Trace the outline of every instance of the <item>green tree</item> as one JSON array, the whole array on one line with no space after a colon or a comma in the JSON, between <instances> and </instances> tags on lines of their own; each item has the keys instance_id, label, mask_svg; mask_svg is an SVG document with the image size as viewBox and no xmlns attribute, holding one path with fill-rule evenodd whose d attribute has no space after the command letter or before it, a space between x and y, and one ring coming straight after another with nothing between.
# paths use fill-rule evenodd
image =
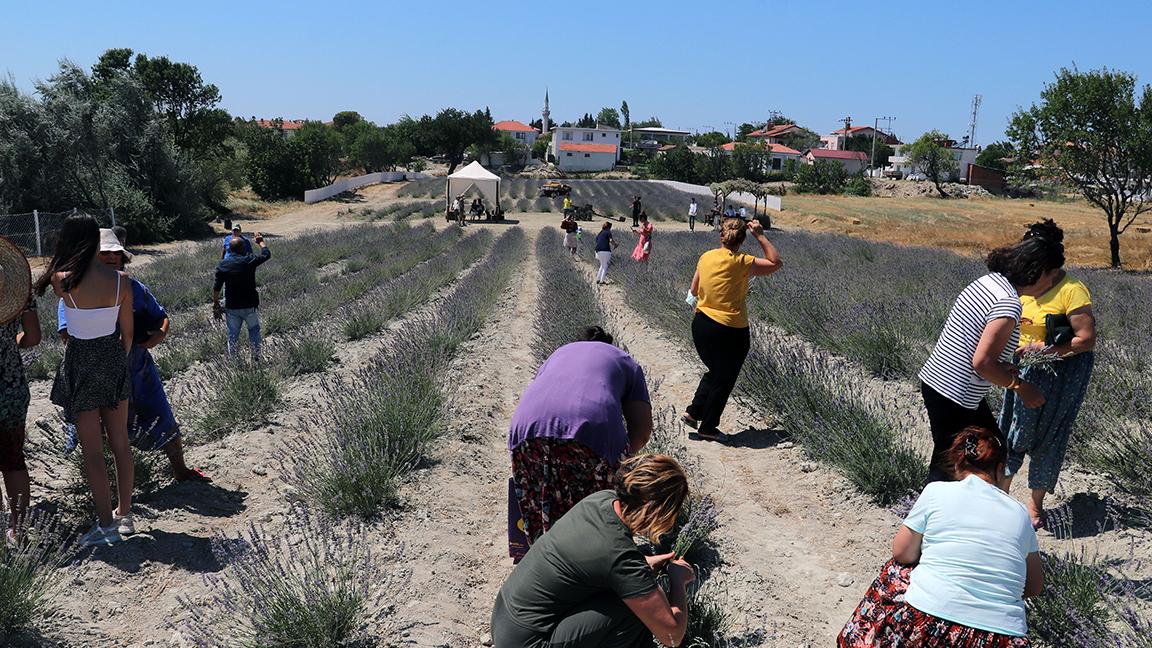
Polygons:
<instances>
[{"instance_id":1,"label":"green tree","mask_svg":"<svg viewBox=\"0 0 1152 648\"><path fill-rule=\"evenodd\" d=\"M622 101L620 109L620 114L622 117L622 128L626 130L630 129L632 126L630 116L630 110L627 101Z\"/></svg>"},{"instance_id":2,"label":"green tree","mask_svg":"<svg viewBox=\"0 0 1152 648\"><path fill-rule=\"evenodd\" d=\"M365 122L362 116L357 111L342 111L335 114L332 119L332 125L338 132L342 132L346 127Z\"/></svg>"},{"instance_id":3,"label":"green tree","mask_svg":"<svg viewBox=\"0 0 1152 648\"><path fill-rule=\"evenodd\" d=\"M1061 68L1053 82L1044 86L1039 103L1012 116L1007 133L1019 152L1020 161L1038 160L1041 175L1074 186L1086 199L1104 212L1109 230L1112 268L1121 268L1120 237L1140 214L1152 209L1152 87L1145 85L1137 91L1135 75L1105 68L1088 72Z\"/></svg>"},{"instance_id":4,"label":"green tree","mask_svg":"<svg viewBox=\"0 0 1152 648\"><path fill-rule=\"evenodd\" d=\"M1000 141L991 144L984 148L977 157L975 163L980 166L996 169L1007 172L1011 161L1015 158L1016 153L1015 148L1010 142Z\"/></svg>"},{"instance_id":5,"label":"green tree","mask_svg":"<svg viewBox=\"0 0 1152 648\"><path fill-rule=\"evenodd\" d=\"M732 157L735 176L755 182L763 182L766 178L765 174L769 157L768 151L763 142L737 142L733 149Z\"/></svg>"},{"instance_id":6,"label":"green tree","mask_svg":"<svg viewBox=\"0 0 1152 648\"><path fill-rule=\"evenodd\" d=\"M650 118L633 123L630 126L634 128L661 128L664 126L658 117L652 116Z\"/></svg>"},{"instance_id":7,"label":"green tree","mask_svg":"<svg viewBox=\"0 0 1152 648\"><path fill-rule=\"evenodd\" d=\"M703 147L710 148L718 147L731 141L726 134L716 131L699 134L695 139L696 144Z\"/></svg>"},{"instance_id":8,"label":"green tree","mask_svg":"<svg viewBox=\"0 0 1152 648\"><path fill-rule=\"evenodd\" d=\"M744 142L749 134L764 127L764 123L756 123L746 122L739 125L737 128L735 140L739 142Z\"/></svg>"},{"instance_id":9,"label":"green tree","mask_svg":"<svg viewBox=\"0 0 1152 648\"><path fill-rule=\"evenodd\" d=\"M844 150L856 151L863 152L869 155L871 160L874 151L874 168L881 168L887 165L890 157L895 154L894 148L884 142L880 136L876 137L874 142L873 137L865 135L854 135L846 138L844 145Z\"/></svg>"},{"instance_id":10,"label":"green tree","mask_svg":"<svg viewBox=\"0 0 1152 648\"><path fill-rule=\"evenodd\" d=\"M341 170L341 158L344 146L339 134L331 127L319 122L310 121L305 123L289 141L292 154L301 166L302 170L310 185L307 189L318 188L333 183Z\"/></svg>"},{"instance_id":11,"label":"green tree","mask_svg":"<svg viewBox=\"0 0 1152 648\"><path fill-rule=\"evenodd\" d=\"M796 130L785 134L780 137L782 144L798 151L802 152L817 147L820 142L820 136L816 133L803 127Z\"/></svg>"},{"instance_id":12,"label":"green tree","mask_svg":"<svg viewBox=\"0 0 1152 648\"><path fill-rule=\"evenodd\" d=\"M903 151L911 165L918 167L935 185L940 197L947 198L948 194L943 190L941 183L957 170L957 164L950 151L945 144L949 138L938 130L933 130L923 134Z\"/></svg>"},{"instance_id":13,"label":"green tree","mask_svg":"<svg viewBox=\"0 0 1152 648\"><path fill-rule=\"evenodd\" d=\"M682 143L670 150L656 155L648 166L651 174L657 178L692 183L697 182L695 155Z\"/></svg>"},{"instance_id":14,"label":"green tree","mask_svg":"<svg viewBox=\"0 0 1152 648\"><path fill-rule=\"evenodd\" d=\"M694 159L695 174L701 184L708 184L725 181L735 177L731 157L723 154L719 149L713 149L709 153L696 155Z\"/></svg>"},{"instance_id":15,"label":"green tree","mask_svg":"<svg viewBox=\"0 0 1152 648\"><path fill-rule=\"evenodd\" d=\"M613 108L606 107L600 110L596 117L596 123L601 125L610 126L617 129L621 128L621 118L619 112Z\"/></svg>"},{"instance_id":16,"label":"green tree","mask_svg":"<svg viewBox=\"0 0 1152 648\"><path fill-rule=\"evenodd\" d=\"M417 151L423 146L428 150L447 155L449 167L448 174L453 173L463 159L465 153L471 145L482 148L495 142L497 138L491 118L485 111L465 112L455 108L447 108L442 110L433 118L426 116L419 121L415 139Z\"/></svg>"},{"instance_id":17,"label":"green tree","mask_svg":"<svg viewBox=\"0 0 1152 648\"><path fill-rule=\"evenodd\" d=\"M533 157L539 160L546 160L546 159L551 142L551 134L543 134L535 140L531 152Z\"/></svg>"}]
</instances>

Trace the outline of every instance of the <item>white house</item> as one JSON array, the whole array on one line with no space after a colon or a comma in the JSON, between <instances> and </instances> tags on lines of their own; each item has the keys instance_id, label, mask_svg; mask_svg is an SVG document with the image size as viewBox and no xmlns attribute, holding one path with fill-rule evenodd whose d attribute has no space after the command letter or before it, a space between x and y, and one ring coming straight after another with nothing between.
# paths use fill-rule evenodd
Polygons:
<instances>
[{"instance_id":1,"label":"white house","mask_svg":"<svg viewBox=\"0 0 1152 648\"><path fill-rule=\"evenodd\" d=\"M782 144L774 143L762 143L767 155L764 166L764 172L787 170L790 166L794 166L800 162L802 157L800 152ZM733 155L737 142L730 142L719 147L724 155ZM757 144L758 142L750 142L750 144ZM763 137L760 142L764 142ZM789 161L793 162L789 165Z\"/></svg>"},{"instance_id":2,"label":"white house","mask_svg":"<svg viewBox=\"0 0 1152 648\"><path fill-rule=\"evenodd\" d=\"M862 171L869 165L869 154L859 151L819 149L811 149L803 155L804 163L809 164L814 164L819 160L827 160L840 164L848 174L853 175Z\"/></svg>"},{"instance_id":3,"label":"white house","mask_svg":"<svg viewBox=\"0 0 1152 648\"><path fill-rule=\"evenodd\" d=\"M512 120L506 120L495 123L492 128L499 133L507 134L517 141L523 144L530 150L539 135L538 131L533 127L518 121Z\"/></svg>"},{"instance_id":4,"label":"white house","mask_svg":"<svg viewBox=\"0 0 1152 648\"><path fill-rule=\"evenodd\" d=\"M946 147L955 163L955 169L946 180L951 181L967 182L969 167L975 163L981 149L977 147L973 148L956 146L956 142L952 140L944 140L938 143ZM918 167L910 163L903 149L908 145L900 145L895 148L896 154L890 157L888 166L884 168L884 173L898 173L905 177L911 174L924 172Z\"/></svg>"},{"instance_id":5,"label":"white house","mask_svg":"<svg viewBox=\"0 0 1152 648\"><path fill-rule=\"evenodd\" d=\"M602 171L611 170L620 159L621 133L619 129L599 125L595 128L564 127L558 126L553 128L550 153L555 158L557 168L562 171Z\"/></svg>"},{"instance_id":6,"label":"white house","mask_svg":"<svg viewBox=\"0 0 1152 648\"><path fill-rule=\"evenodd\" d=\"M847 138L858 136L864 136L871 140L875 136L875 142L895 147L903 144L894 135L866 126L854 126L856 127L842 128L837 130L828 135L820 137L824 148L831 150L844 150Z\"/></svg>"}]
</instances>

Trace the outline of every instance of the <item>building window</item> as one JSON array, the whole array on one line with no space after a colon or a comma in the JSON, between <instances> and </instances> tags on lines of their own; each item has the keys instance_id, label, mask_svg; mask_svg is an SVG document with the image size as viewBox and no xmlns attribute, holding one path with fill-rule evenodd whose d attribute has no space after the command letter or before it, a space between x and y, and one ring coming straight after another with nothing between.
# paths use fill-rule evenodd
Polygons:
<instances>
[{"instance_id":1,"label":"building window","mask_svg":"<svg viewBox=\"0 0 1152 648\"><path fill-rule=\"evenodd\" d=\"M563 131L561 138L564 140L571 140L572 138L572 133L567 131L565 131L564 133Z\"/></svg>"},{"instance_id":2,"label":"building window","mask_svg":"<svg viewBox=\"0 0 1152 648\"><path fill-rule=\"evenodd\" d=\"M589 158L590 156L590 154L589 153L585 153L584 156L585 158Z\"/></svg>"},{"instance_id":3,"label":"building window","mask_svg":"<svg viewBox=\"0 0 1152 648\"><path fill-rule=\"evenodd\" d=\"M772 158L771 163L771 168L777 171L781 169L781 160L778 158Z\"/></svg>"},{"instance_id":4,"label":"building window","mask_svg":"<svg viewBox=\"0 0 1152 648\"><path fill-rule=\"evenodd\" d=\"M570 152L565 153L566 157L572 157L572 153Z\"/></svg>"},{"instance_id":5,"label":"building window","mask_svg":"<svg viewBox=\"0 0 1152 648\"><path fill-rule=\"evenodd\" d=\"M522 132L517 132L516 134L516 138L522 140L526 138L525 134Z\"/></svg>"},{"instance_id":6,"label":"building window","mask_svg":"<svg viewBox=\"0 0 1152 648\"><path fill-rule=\"evenodd\" d=\"M593 141L594 135L593 133L583 133L583 141Z\"/></svg>"}]
</instances>

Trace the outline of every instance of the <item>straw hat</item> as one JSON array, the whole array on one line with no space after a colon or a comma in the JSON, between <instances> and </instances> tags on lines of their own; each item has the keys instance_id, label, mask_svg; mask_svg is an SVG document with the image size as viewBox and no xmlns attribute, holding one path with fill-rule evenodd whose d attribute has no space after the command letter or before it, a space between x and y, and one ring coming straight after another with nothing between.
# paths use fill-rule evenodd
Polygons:
<instances>
[{"instance_id":1,"label":"straw hat","mask_svg":"<svg viewBox=\"0 0 1152 648\"><path fill-rule=\"evenodd\" d=\"M6 324L17 318L26 310L31 292L31 270L29 264L22 251L6 238L0 236L0 324Z\"/></svg>"}]
</instances>

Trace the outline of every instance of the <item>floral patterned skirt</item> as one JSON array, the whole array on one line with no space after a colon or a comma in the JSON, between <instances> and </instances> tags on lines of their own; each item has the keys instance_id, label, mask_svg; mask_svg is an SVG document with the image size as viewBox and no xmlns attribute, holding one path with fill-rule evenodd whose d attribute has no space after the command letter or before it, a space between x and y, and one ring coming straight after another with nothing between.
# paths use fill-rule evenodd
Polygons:
<instances>
[{"instance_id":1,"label":"floral patterned skirt","mask_svg":"<svg viewBox=\"0 0 1152 648\"><path fill-rule=\"evenodd\" d=\"M613 475L617 467L600 457L595 451L576 441L547 438L527 439L512 450L513 493L521 516L521 524L529 545L537 539L576 504L585 497L598 491L612 488ZM510 556L518 560L526 551L518 548L514 538L510 538Z\"/></svg>"},{"instance_id":2,"label":"floral patterned skirt","mask_svg":"<svg viewBox=\"0 0 1152 648\"><path fill-rule=\"evenodd\" d=\"M1024 648L1031 645L1028 638L1005 635L973 628L939 618L916 609L906 603L904 599L914 565L904 565L890 559L883 567L879 575L868 589L852 617L839 634L837 644L841 648Z\"/></svg>"}]
</instances>

